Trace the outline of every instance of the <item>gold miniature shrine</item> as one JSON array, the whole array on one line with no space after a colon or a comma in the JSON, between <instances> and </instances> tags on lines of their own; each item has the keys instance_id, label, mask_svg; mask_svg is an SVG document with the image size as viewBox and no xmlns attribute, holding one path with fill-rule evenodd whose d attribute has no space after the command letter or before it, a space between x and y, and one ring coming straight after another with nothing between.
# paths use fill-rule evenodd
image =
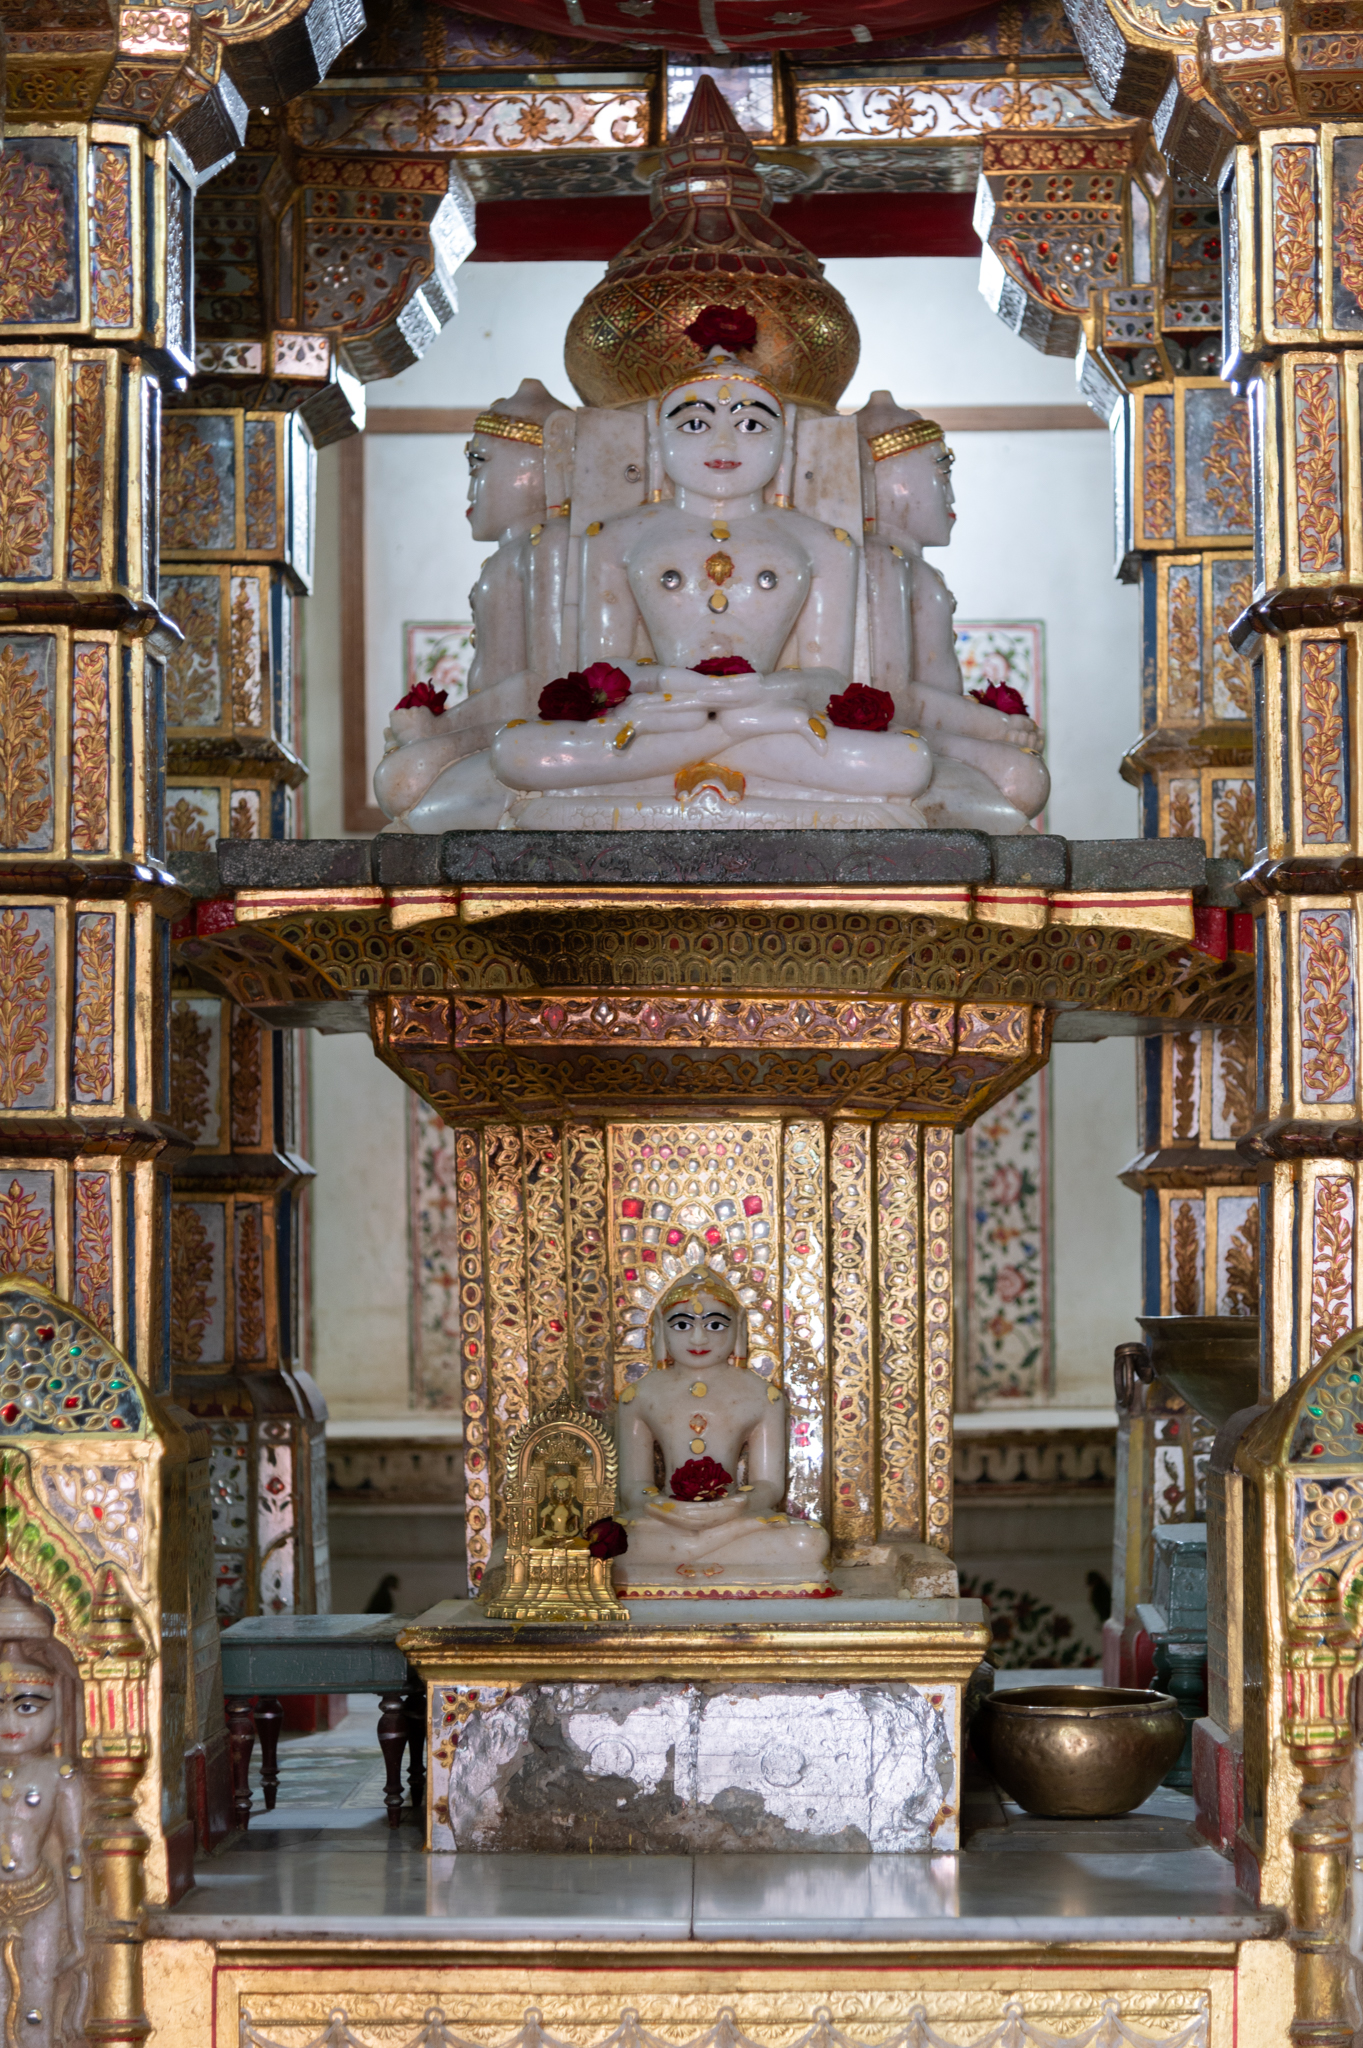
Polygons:
<instances>
[{"instance_id":1,"label":"gold miniature shrine","mask_svg":"<svg viewBox=\"0 0 1363 2048\"><path fill-rule=\"evenodd\" d=\"M590 1535L594 1524L612 1516L615 1504L617 1450L602 1422L588 1412L560 1402L534 1416L515 1433L507 1447L505 1494L507 1553L499 1591L483 1608L489 1620L552 1622L569 1624L628 1623L628 1615L612 1592L610 1559L591 1554Z\"/></svg>"}]
</instances>

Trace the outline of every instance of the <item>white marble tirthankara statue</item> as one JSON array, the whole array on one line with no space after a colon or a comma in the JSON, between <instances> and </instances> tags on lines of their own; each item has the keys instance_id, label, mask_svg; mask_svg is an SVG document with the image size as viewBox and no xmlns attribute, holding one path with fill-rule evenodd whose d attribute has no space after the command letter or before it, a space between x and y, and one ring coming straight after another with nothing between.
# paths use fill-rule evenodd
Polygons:
<instances>
[{"instance_id":1,"label":"white marble tirthankara statue","mask_svg":"<svg viewBox=\"0 0 1363 2048\"><path fill-rule=\"evenodd\" d=\"M568 540L567 503L547 503L544 428L551 415L567 410L537 379L525 379L510 398L497 399L477 420L466 451L469 470L468 517L472 539L496 543L470 594L475 646L465 702L441 709L442 694L420 688L394 710L374 784L380 807L401 828L416 832L444 830L443 816L452 804L467 814L462 822L496 825L507 794L487 773L485 751L503 723L532 715L542 687L561 671L560 646Z\"/></svg>"},{"instance_id":2,"label":"white marble tirthankara statue","mask_svg":"<svg viewBox=\"0 0 1363 2048\"><path fill-rule=\"evenodd\" d=\"M617 1424L621 1510L629 1548L615 1567L615 1589L624 1597L822 1597L833 1592L824 1570L830 1539L819 1524L789 1518L780 1510L786 1487L787 1407L781 1392L747 1369L747 1314L729 1284L703 1264L680 1276L662 1295L652 1317L653 1368L621 1394ZM662 1456L663 1484L656 1485L655 1445ZM740 1460L746 1446L747 1479L739 1482Z\"/></svg>"},{"instance_id":3,"label":"white marble tirthankara statue","mask_svg":"<svg viewBox=\"0 0 1363 2048\"><path fill-rule=\"evenodd\" d=\"M924 559L924 548L949 545L955 518L950 455L940 425L898 405L887 391L876 391L856 419L869 459L866 529L867 594L873 683L894 696L898 720L921 731L934 756L934 779L918 805L929 825L970 827L997 834L1019 833L1045 806L1051 781L1041 756L1042 734L1021 708L1010 714L966 695L955 646L953 597L941 573Z\"/></svg>"}]
</instances>

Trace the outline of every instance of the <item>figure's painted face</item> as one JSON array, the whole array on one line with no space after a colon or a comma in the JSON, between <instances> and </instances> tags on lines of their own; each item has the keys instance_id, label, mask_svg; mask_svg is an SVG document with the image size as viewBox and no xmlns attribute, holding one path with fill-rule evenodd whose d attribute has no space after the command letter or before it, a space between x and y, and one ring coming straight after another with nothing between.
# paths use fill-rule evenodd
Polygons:
<instances>
[{"instance_id":1,"label":"figure's painted face","mask_svg":"<svg viewBox=\"0 0 1363 2048\"><path fill-rule=\"evenodd\" d=\"M876 464L876 498L877 530L884 539L909 541L920 547L948 546L956 518L952 470L955 457L939 439Z\"/></svg>"},{"instance_id":2,"label":"figure's painted face","mask_svg":"<svg viewBox=\"0 0 1363 2048\"><path fill-rule=\"evenodd\" d=\"M55 1687L20 1679L0 1685L0 1764L9 1758L42 1754L50 1748L56 1733Z\"/></svg>"},{"instance_id":3,"label":"figure's painted face","mask_svg":"<svg viewBox=\"0 0 1363 2048\"><path fill-rule=\"evenodd\" d=\"M728 1363L734 1350L737 1333L737 1319L732 1309L703 1292L692 1300L678 1302L663 1319L667 1356L673 1363L689 1370L713 1369Z\"/></svg>"},{"instance_id":4,"label":"figure's painted face","mask_svg":"<svg viewBox=\"0 0 1363 2048\"><path fill-rule=\"evenodd\" d=\"M497 541L512 528L529 524L545 516L543 452L537 445L476 433L467 444L466 455L469 469L468 510L471 537L480 541Z\"/></svg>"},{"instance_id":5,"label":"figure's painted face","mask_svg":"<svg viewBox=\"0 0 1363 2048\"><path fill-rule=\"evenodd\" d=\"M761 491L777 474L784 450L785 432L780 403L761 386L736 379L679 386L662 400L660 411L663 460L667 475L680 487L711 498L732 498Z\"/></svg>"}]
</instances>

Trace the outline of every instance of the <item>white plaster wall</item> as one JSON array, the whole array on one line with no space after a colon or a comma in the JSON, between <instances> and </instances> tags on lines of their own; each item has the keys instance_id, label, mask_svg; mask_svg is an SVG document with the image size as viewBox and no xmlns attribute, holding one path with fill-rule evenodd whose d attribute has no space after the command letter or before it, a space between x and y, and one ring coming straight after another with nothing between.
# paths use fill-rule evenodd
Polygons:
<instances>
[{"instance_id":1,"label":"white plaster wall","mask_svg":"<svg viewBox=\"0 0 1363 2048\"><path fill-rule=\"evenodd\" d=\"M1110 451L1105 433L1096 431L954 435L959 527L943 563L964 617L1041 618L1047 630L1052 830L1079 838L1134 834L1136 801L1115 768L1138 729L1138 594L1112 581ZM312 1084L318 1179L313 1196L315 1373L340 1414L390 1414L407 1403L408 1283L403 1089L358 1038L315 1039ZM1114 1178L1135 1149L1133 1045L1121 1040L1056 1050L1054 1068L1056 1403L1109 1407L1111 1345L1132 1333L1138 1294L1139 1204ZM848 298L862 331L862 364L843 402L855 406L882 385L912 405L1076 404L1072 365L1042 357L1003 330L979 295L974 260L830 261L827 272ZM603 268L600 264L468 265L459 274L460 313L418 366L367 394L379 406L482 406L530 374L570 401L561 343L570 316ZM406 617L459 618L484 549L469 540L462 518L464 463L460 437L378 436L366 444L370 547L367 607L371 622L383 616L391 578L402 578ZM317 587L306 609L308 833L341 837L337 451L320 456ZM398 676L399 648L391 630L373 640L366 658Z\"/></svg>"}]
</instances>

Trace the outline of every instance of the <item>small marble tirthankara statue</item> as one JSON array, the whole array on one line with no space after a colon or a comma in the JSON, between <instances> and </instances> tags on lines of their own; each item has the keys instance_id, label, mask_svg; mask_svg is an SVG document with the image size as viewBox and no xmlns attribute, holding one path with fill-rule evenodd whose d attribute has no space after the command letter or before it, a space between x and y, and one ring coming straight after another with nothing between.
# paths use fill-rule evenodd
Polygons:
<instances>
[{"instance_id":1,"label":"small marble tirthankara statue","mask_svg":"<svg viewBox=\"0 0 1363 2048\"><path fill-rule=\"evenodd\" d=\"M78 2038L85 1945L81 1792L74 1762L61 1757L60 1676L48 1664L47 1645L30 1634L13 1641L0 1636L0 1952L3 1956L3 1991L7 2001L4 2040L34 2048L54 2048ZM6 1591L0 1599L0 1633L13 1615L30 1626L40 1611Z\"/></svg>"},{"instance_id":2,"label":"small marble tirthankara statue","mask_svg":"<svg viewBox=\"0 0 1363 2048\"><path fill-rule=\"evenodd\" d=\"M1001 835L1024 831L1046 803L1051 782L1041 756L1042 736L1019 698L1008 711L966 695L955 646L954 599L942 575L924 559L924 548L948 546L956 517L951 477L952 457L938 424L898 405L888 392L878 390L856 416L875 492L867 516L866 561L873 683L893 695L901 721L922 731L935 759L932 784L917 802L929 825L974 828Z\"/></svg>"},{"instance_id":3,"label":"small marble tirthankara statue","mask_svg":"<svg viewBox=\"0 0 1363 2048\"><path fill-rule=\"evenodd\" d=\"M540 689L561 670L559 641L568 550L568 505L547 505L543 429L551 414L566 408L536 379L525 379L512 397L495 400L478 418L466 450L469 472L467 517L474 540L496 543L470 594L475 646L464 703L445 706L443 693L423 685L400 702L391 717L374 783L379 805L401 830L440 831L451 803L467 814L466 823L496 825L508 793L490 777L485 758L473 766L504 722L533 715Z\"/></svg>"},{"instance_id":4,"label":"small marble tirthankara statue","mask_svg":"<svg viewBox=\"0 0 1363 2048\"><path fill-rule=\"evenodd\" d=\"M590 529L582 558L580 653L590 679L599 666L616 678L603 704L566 716L541 702L539 719L505 726L492 744L492 771L517 798L502 823L522 829L681 827L705 823L796 827L923 824L913 799L929 784L932 756L916 733L866 729L841 720L832 702L846 691L853 658L859 549L851 534L790 508L796 415L760 375L717 345L649 409L650 502ZM654 658L633 659L642 634Z\"/></svg>"},{"instance_id":5,"label":"small marble tirthankara statue","mask_svg":"<svg viewBox=\"0 0 1363 2048\"><path fill-rule=\"evenodd\" d=\"M747 1316L731 1286L704 1264L682 1275L664 1292L652 1317L653 1367L622 1392L617 1423L621 1498L629 1548L615 1568L616 1591L623 1597L821 1597L833 1593L824 1569L830 1539L819 1524L789 1518L780 1510L786 1487L787 1410L783 1394L746 1368ZM655 1483L655 1446L662 1456L663 1483ZM747 1480L737 1477L746 1447Z\"/></svg>"}]
</instances>

